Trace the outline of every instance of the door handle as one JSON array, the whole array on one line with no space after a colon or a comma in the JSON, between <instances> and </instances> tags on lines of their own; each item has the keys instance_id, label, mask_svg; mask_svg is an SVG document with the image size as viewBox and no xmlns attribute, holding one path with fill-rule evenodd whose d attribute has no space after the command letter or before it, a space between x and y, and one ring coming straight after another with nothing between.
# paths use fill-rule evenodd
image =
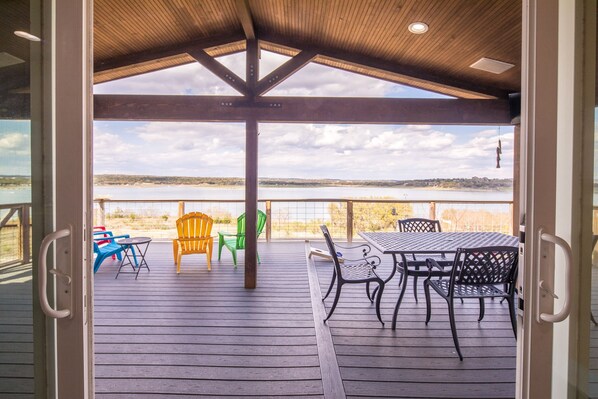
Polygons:
<instances>
[{"instance_id":1,"label":"door handle","mask_svg":"<svg viewBox=\"0 0 598 399\"><path fill-rule=\"evenodd\" d=\"M53 309L50 305L47 296L47 254L50 246L53 241L70 236L71 232L70 228L66 228L51 233L44 237L40 249L38 268L38 288L40 300L40 304L43 312L48 316L54 318L59 319L68 317L71 318L72 314L70 309L58 310ZM54 268L49 272L65 279L65 285L71 285L71 276L65 273L59 271Z\"/></svg>"},{"instance_id":2,"label":"door handle","mask_svg":"<svg viewBox=\"0 0 598 399\"><path fill-rule=\"evenodd\" d=\"M536 291L536 320L539 324L543 322L555 323L563 321L569 316L571 308L571 295L572 289L571 284L572 250L568 243L560 237L545 233L541 227L538 231L538 248L536 264L536 280L537 284ZM540 301L542 293L550 295L553 298L558 298L540 277L540 267L542 255L542 242L544 241L552 243L562 248L565 255L565 290L562 309L556 314L540 313Z\"/></svg>"}]
</instances>

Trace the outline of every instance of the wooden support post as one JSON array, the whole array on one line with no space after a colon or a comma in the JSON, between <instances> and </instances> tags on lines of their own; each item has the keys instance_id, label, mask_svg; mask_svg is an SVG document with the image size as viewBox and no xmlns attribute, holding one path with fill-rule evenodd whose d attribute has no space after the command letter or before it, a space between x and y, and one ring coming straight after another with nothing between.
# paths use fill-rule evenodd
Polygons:
<instances>
[{"instance_id":1,"label":"wooden support post","mask_svg":"<svg viewBox=\"0 0 598 399\"><path fill-rule=\"evenodd\" d=\"M23 205L22 209L21 220L21 232L22 236L21 240L22 246L22 263L29 263L31 260L31 246L30 235L31 231L30 214L30 205Z\"/></svg>"},{"instance_id":2,"label":"wooden support post","mask_svg":"<svg viewBox=\"0 0 598 399\"><path fill-rule=\"evenodd\" d=\"M432 201L429 204L429 219L434 220L436 220L436 202Z\"/></svg>"},{"instance_id":3,"label":"wooden support post","mask_svg":"<svg viewBox=\"0 0 598 399\"><path fill-rule=\"evenodd\" d=\"M520 222L519 218L520 212L520 191L521 187L520 170L520 158L521 150L520 146L521 130L520 125L514 125L514 144L513 165L513 202L511 214L512 216L512 235L519 236L519 228Z\"/></svg>"},{"instance_id":4,"label":"wooden support post","mask_svg":"<svg viewBox=\"0 0 598 399\"><path fill-rule=\"evenodd\" d=\"M352 243L353 233L353 201L347 201L347 241L348 243Z\"/></svg>"},{"instance_id":5,"label":"wooden support post","mask_svg":"<svg viewBox=\"0 0 598 399\"><path fill-rule=\"evenodd\" d=\"M178 204L178 218L181 218L185 213L185 202L183 201L179 201Z\"/></svg>"},{"instance_id":6,"label":"wooden support post","mask_svg":"<svg viewBox=\"0 0 598 399\"><path fill-rule=\"evenodd\" d=\"M257 283L257 203L258 181L257 177L258 147L258 122L254 119L246 121L246 161L245 202L246 224L245 272L245 288L255 288Z\"/></svg>"},{"instance_id":7,"label":"wooden support post","mask_svg":"<svg viewBox=\"0 0 598 399\"><path fill-rule=\"evenodd\" d=\"M271 242L272 227L271 220L271 201L266 201L266 240L268 243Z\"/></svg>"},{"instance_id":8,"label":"wooden support post","mask_svg":"<svg viewBox=\"0 0 598 399\"><path fill-rule=\"evenodd\" d=\"M258 123L255 115L251 114L246 121L246 132L245 193L246 231L245 264L245 288L254 289L257 284L257 236L258 184ZM248 100L252 103L255 99L255 91L259 75L259 47L256 39L247 40L246 67L246 82L248 90Z\"/></svg>"}]
</instances>

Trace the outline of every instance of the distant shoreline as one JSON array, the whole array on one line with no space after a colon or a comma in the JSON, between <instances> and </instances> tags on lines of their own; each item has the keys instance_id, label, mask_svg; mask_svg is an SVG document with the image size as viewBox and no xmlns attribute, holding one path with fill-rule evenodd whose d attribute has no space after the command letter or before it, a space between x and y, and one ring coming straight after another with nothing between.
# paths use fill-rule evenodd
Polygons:
<instances>
[{"instance_id":1,"label":"distant shoreline","mask_svg":"<svg viewBox=\"0 0 598 399\"><path fill-rule=\"evenodd\" d=\"M478 191L512 191L512 179L494 179L482 177L475 177L471 178L399 180L358 180L324 179L274 178L262 178L258 180L261 187L300 188L334 187L359 187L408 189ZM95 175L94 180L94 186L118 186L141 187L176 186L225 188L243 187L245 183L244 178L216 177L155 176L145 175ZM26 187L30 185L30 178L26 176L0 176L0 188L13 188Z\"/></svg>"}]
</instances>

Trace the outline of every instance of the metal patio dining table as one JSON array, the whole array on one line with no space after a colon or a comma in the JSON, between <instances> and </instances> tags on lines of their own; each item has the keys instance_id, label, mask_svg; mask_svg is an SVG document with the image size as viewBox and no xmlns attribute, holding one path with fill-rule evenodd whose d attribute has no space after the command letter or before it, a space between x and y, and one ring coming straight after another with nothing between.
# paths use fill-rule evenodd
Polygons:
<instances>
[{"instance_id":1,"label":"metal patio dining table","mask_svg":"<svg viewBox=\"0 0 598 399\"><path fill-rule=\"evenodd\" d=\"M392 255L394 268L385 283L392 279L397 271L402 272L401 290L393 313L392 330L396 328L397 315L407 287L408 276L428 277L428 270L419 270L420 267L425 266L425 261L410 259L412 254L455 254L459 248L471 248L493 246L507 246L518 247L518 237L494 232L360 232L359 235L383 254L388 254Z\"/></svg>"}]
</instances>

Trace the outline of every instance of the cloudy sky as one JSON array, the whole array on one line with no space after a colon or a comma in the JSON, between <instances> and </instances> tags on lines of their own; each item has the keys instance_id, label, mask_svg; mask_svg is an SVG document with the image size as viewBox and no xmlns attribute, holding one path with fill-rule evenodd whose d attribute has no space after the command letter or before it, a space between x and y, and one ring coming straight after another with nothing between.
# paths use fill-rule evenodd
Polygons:
<instances>
[{"instance_id":1,"label":"cloudy sky","mask_svg":"<svg viewBox=\"0 0 598 399\"><path fill-rule=\"evenodd\" d=\"M495 177L512 177L513 144L513 128L492 126L366 125L277 124L259 124L259 177L332 178L357 179L400 179L468 177L476 176ZM110 122L100 121L94 123L94 174L110 173L185 176L244 176L244 124L221 123ZM444 96L313 64L308 65L267 95L320 96L347 96L440 98ZM194 63L148 74L96 85L93 92L104 94L186 94L237 95L238 93L198 64ZM29 155L28 125L24 122L5 122L0 128L0 158L10 161L0 163L0 174L29 174L25 160ZM265 76L288 58L263 51L259 75ZM221 62L240 76L244 76L244 53L219 58ZM496 169L496 147L500 136L503 150L501 169Z\"/></svg>"}]
</instances>

